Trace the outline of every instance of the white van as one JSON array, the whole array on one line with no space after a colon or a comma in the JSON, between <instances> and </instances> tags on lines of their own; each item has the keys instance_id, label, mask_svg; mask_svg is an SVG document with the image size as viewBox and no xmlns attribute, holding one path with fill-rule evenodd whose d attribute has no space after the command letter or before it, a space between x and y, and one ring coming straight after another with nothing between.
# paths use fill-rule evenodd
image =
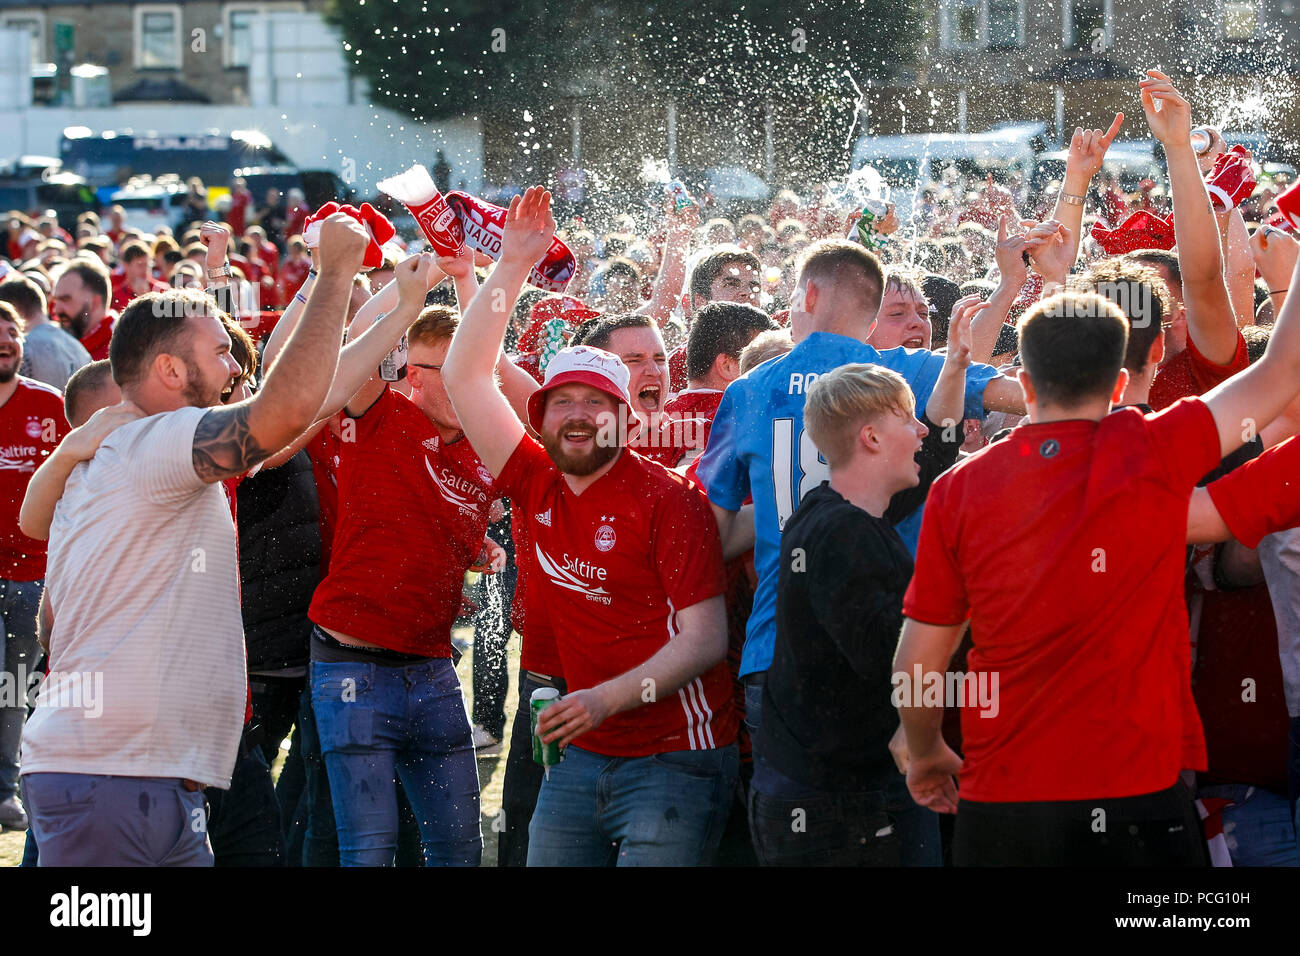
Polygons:
<instances>
[{"instance_id":1,"label":"white van","mask_svg":"<svg viewBox=\"0 0 1300 956\"><path fill-rule=\"evenodd\" d=\"M906 221L914 201L930 183L939 181L945 167L954 166L966 176L978 178L992 171L1001 179L1010 171L1018 171L1029 181L1035 168L1035 141L1042 144L1047 128L1043 123L1005 124L987 132L959 134L942 133L877 136L864 135L855 144L851 164L854 171L868 164L878 171L890 187L892 201L901 220Z\"/></svg>"}]
</instances>

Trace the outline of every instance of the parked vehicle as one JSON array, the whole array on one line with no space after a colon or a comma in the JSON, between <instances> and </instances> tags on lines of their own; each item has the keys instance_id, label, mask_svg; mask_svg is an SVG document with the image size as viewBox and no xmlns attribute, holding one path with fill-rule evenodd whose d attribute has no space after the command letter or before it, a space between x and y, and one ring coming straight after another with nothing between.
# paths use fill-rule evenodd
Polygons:
<instances>
[{"instance_id":1,"label":"parked vehicle","mask_svg":"<svg viewBox=\"0 0 1300 956\"><path fill-rule=\"evenodd\" d=\"M0 170L0 211L18 211L35 217L49 210L55 211L61 225L68 229L80 213L95 208L95 195L84 179L74 174L60 171L55 168L38 175L17 175Z\"/></svg>"},{"instance_id":2,"label":"parked vehicle","mask_svg":"<svg viewBox=\"0 0 1300 956\"><path fill-rule=\"evenodd\" d=\"M855 143L851 164L852 171L869 165L879 172L890 188L897 213L905 221L910 215L914 198L931 183L940 181L944 168L951 167L969 178L978 179L990 173L1003 182L1010 173L1017 172L1028 180L1033 174L1037 161L1037 153L1044 147L1046 128L1042 123L1020 123L1001 126L986 132L961 134L937 133L878 136L864 135Z\"/></svg>"},{"instance_id":3,"label":"parked vehicle","mask_svg":"<svg viewBox=\"0 0 1300 956\"><path fill-rule=\"evenodd\" d=\"M146 175L156 179L165 175L175 175L184 179L197 175L208 187L227 187L236 169L258 166L284 166L291 162L265 135L252 131L236 131L226 134L215 130L195 135L161 135L155 132L109 131L95 134L85 127L70 127L64 130L60 145L60 157L64 168L85 177L92 187L99 191L101 200L106 200L108 194L137 176Z\"/></svg>"},{"instance_id":4,"label":"parked vehicle","mask_svg":"<svg viewBox=\"0 0 1300 956\"><path fill-rule=\"evenodd\" d=\"M178 176L172 175L154 179L147 176L135 177L119 188L109 191L104 201L105 213L110 206L120 205L125 212L124 224L128 228L137 228L149 234L156 234L158 226L165 225L175 232L184 215L183 206L187 189Z\"/></svg>"}]
</instances>

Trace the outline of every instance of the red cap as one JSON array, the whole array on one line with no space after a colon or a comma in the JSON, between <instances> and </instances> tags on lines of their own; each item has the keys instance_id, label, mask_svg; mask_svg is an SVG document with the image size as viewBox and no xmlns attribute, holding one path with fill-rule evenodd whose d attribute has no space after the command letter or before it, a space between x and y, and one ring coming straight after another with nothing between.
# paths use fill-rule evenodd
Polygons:
<instances>
[{"instance_id":1,"label":"red cap","mask_svg":"<svg viewBox=\"0 0 1300 956\"><path fill-rule=\"evenodd\" d=\"M547 366L544 384L528 398L529 425L540 434L546 396L550 390L566 384L583 384L598 389L629 408L632 404L627 390L631 375L619 357L607 351L587 346L578 346L564 349L557 353Z\"/></svg>"}]
</instances>

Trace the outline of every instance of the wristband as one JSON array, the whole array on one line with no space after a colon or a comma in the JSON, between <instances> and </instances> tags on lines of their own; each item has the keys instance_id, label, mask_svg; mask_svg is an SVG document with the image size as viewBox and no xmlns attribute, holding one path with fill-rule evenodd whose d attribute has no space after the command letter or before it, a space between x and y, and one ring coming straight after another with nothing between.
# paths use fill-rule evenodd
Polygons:
<instances>
[{"instance_id":1,"label":"wristband","mask_svg":"<svg viewBox=\"0 0 1300 956\"><path fill-rule=\"evenodd\" d=\"M207 270L207 275L209 279L214 279L223 277L228 278L233 278L233 273L228 262L216 269L211 269Z\"/></svg>"},{"instance_id":2,"label":"wristband","mask_svg":"<svg viewBox=\"0 0 1300 956\"><path fill-rule=\"evenodd\" d=\"M1061 201L1068 205L1085 206L1085 197L1072 194L1063 191L1058 195Z\"/></svg>"}]
</instances>

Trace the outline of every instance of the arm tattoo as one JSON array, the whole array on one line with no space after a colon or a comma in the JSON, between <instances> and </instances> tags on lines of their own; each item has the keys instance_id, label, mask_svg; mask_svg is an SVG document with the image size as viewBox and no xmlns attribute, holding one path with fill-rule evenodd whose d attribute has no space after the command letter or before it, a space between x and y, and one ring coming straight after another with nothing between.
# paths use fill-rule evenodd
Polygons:
<instances>
[{"instance_id":1,"label":"arm tattoo","mask_svg":"<svg viewBox=\"0 0 1300 956\"><path fill-rule=\"evenodd\" d=\"M195 472L203 481L211 483L243 473L270 456L270 452L262 447L249 428L249 404L244 403L230 407L209 410L200 420L195 432L192 453Z\"/></svg>"}]
</instances>

